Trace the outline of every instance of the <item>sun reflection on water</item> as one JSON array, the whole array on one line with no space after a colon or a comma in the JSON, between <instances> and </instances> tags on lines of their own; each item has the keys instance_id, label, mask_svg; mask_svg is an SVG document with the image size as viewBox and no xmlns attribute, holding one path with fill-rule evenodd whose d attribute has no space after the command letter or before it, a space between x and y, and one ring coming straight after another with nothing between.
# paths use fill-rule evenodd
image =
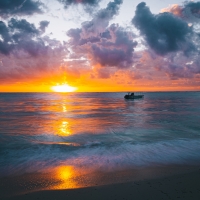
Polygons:
<instances>
[{"instance_id":1,"label":"sun reflection on water","mask_svg":"<svg viewBox=\"0 0 200 200\"><path fill-rule=\"evenodd\" d=\"M63 112L67 112L67 109L66 105L63 105L62 108L63 108Z\"/></svg>"},{"instance_id":2,"label":"sun reflection on water","mask_svg":"<svg viewBox=\"0 0 200 200\"><path fill-rule=\"evenodd\" d=\"M62 166L57 167L54 169L55 173L55 180L56 178L59 182L59 184L54 186L53 190L54 189L63 189L72 188L76 188L80 187L78 183L77 182L76 180L75 182L75 177L79 176L78 175L77 169L76 171L73 166L67 165L68 166L64 166L60 165Z\"/></svg>"},{"instance_id":3,"label":"sun reflection on water","mask_svg":"<svg viewBox=\"0 0 200 200\"><path fill-rule=\"evenodd\" d=\"M61 123L58 127L58 131L57 134L61 136L64 136L71 135L71 132L69 128L69 122L65 121L61 121Z\"/></svg>"}]
</instances>

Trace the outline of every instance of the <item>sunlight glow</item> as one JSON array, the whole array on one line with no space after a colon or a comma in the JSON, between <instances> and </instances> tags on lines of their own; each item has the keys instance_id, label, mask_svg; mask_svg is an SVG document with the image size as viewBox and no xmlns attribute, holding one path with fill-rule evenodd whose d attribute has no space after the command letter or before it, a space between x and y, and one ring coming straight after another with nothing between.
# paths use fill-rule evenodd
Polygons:
<instances>
[{"instance_id":1,"label":"sunlight glow","mask_svg":"<svg viewBox=\"0 0 200 200\"><path fill-rule=\"evenodd\" d=\"M58 181L58 184L54 185L53 189L62 189L73 188L77 188L78 186L78 185L74 179L77 176L76 171L73 166L59 166L54 169L55 171L55 178L60 181Z\"/></svg>"},{"instance_id":2,"label":"sunlight glow","mask_svg":"<svg viewBox=\"0 0 200 200\"><path fill-rule=\"evenodd\" d=\"M69 124L68 126L69 123L66 121L62 121L61 125L59 127L59 135L62 136L70 135L71 133L69 130L69 126L68 128Z\"/></svg>"},{"instance_id":3,"label":"sunlight glow","mask_svg":"<svg viewBox=\"0 0 200 200\"><path fill-rule=\"evenodd\" d=\"M70 86L66 84L64 84L62 85L52 86L51 89L55 92L73 92L78 88Z\"/></svg>"}]
</instances>

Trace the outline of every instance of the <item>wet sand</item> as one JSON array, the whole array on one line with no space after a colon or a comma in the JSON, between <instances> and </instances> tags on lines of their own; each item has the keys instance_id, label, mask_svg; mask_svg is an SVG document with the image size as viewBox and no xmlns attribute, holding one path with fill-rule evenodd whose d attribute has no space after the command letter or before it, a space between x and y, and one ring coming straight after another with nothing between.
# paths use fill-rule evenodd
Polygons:
<instances>
[{"instance_id":1,"label":"wet sand","mask_svg":"<svg viewBox=\"0 0 200 200\"><path fill-rule=\"evenodd\" d=\"M124 183L111 184L107 185L81 188L62 190L47 190L29 193L18 195L2 199L19 200L45 200L43 199L53 200L57 199L62 200L82 199L93 200L121 200L126 199L147 200L154 199L163 200L167 199L196 200L200 200L200 168L194 169L189 169L183 172L165 175L161 178L157 178L153 177L141 180L131 181Z\"/></svg>"}]
</instances>

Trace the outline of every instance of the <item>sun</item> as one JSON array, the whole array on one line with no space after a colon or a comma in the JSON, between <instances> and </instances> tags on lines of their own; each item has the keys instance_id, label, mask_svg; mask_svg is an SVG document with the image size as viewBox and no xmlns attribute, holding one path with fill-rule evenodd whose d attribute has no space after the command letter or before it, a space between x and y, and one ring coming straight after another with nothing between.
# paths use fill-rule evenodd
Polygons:
<instances>
[{"instance_id":1,"label":"sun","mask_svg":"<svg viewBox=\"0 0 200 200\"><path fill-rule=\"evenodd\" d=\"M60 85L52 86L51 89L55 92L73 92L78 88L70 86L66 84L64 84Z\"/></svg>"}]
</instances>

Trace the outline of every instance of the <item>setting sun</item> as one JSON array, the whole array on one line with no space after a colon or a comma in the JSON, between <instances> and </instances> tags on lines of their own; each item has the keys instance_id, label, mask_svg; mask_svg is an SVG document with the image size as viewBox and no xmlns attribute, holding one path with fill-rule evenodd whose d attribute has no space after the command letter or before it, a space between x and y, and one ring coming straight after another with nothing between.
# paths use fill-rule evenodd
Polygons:
<instances>
[{"instance_id":1,"label":"setting sun","mask_svg":"<svg viewBox=\"0 0 200 200\"><path fill-rule=\"evenodd\" d=\"M62 85L52 86L51 89L55 92L72 92L76 90L78 88L70 86L66 84L64 84Z\"/></svg>"}]
</instances>

